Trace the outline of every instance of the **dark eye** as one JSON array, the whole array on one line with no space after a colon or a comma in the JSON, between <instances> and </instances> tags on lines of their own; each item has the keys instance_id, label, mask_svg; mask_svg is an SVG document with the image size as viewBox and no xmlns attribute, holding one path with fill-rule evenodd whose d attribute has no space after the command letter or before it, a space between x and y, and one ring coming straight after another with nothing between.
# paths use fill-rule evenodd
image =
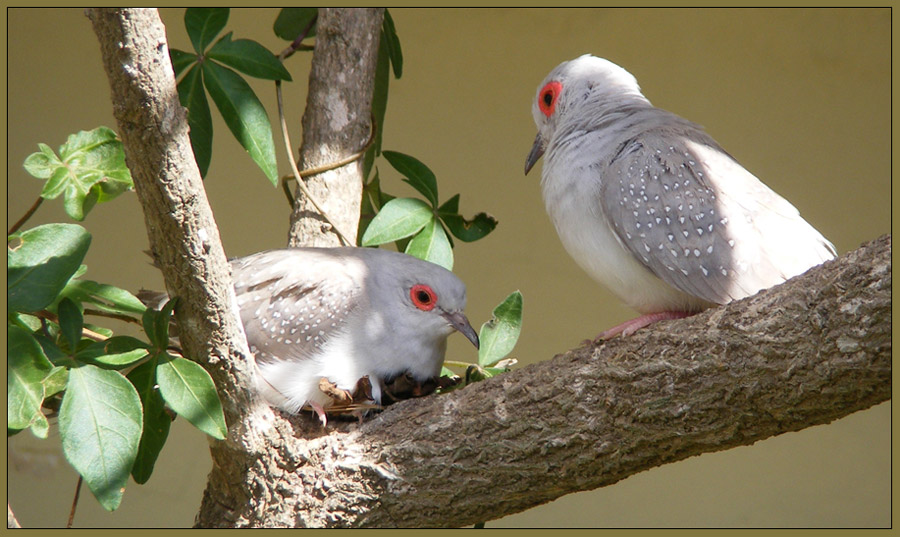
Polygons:
<instances>
[{"instance_id":1,"label":"dark eye","mask_svg":"<svg viewBox=\"0 0 900 537\"><path fill-rule=\"evenodd\" d=\"M551 81L542 88L539 97L539 107L541 111L545 116L550 117L554 112L556 103L562 88L561 82L555 81Z\"/></svg>"},{"instance_id":2,"label":"dark eye","mask_svg":"<svg viewBox=\"0 0 900 537\"><path fill-rule=\"evenodd\" d=\"M428 285L420 284L415 284L410 291L410 296L413 303L418 309L425 311L429 311L434 308L437 300L437 297L433 290Z\"/></svg>"},{"instance_id":3,"label":"dark eye","mask_svg":"<svg viewBox=\"0 0 900 537\"><path fill-rule=\"evenodd\" d=\"M543 99L544 107L550 107L553 103L553 95L550 91L546 91L543 95Z\"/></svg>"}]
</instances>

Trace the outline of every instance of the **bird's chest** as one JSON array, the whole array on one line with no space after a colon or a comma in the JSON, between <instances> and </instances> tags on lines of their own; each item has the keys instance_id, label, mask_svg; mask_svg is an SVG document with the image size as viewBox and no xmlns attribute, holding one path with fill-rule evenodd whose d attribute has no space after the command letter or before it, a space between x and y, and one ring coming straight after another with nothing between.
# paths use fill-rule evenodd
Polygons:
<instances>
[{"instance_id":1,"label":"bird's chest","mask_svg":"<svg viewBox=\"0 0 900 537\"><path fill-rule=\"evenodd\" d=\"M609 289L630 306L640 311L659 309L683 301L682 294L656 277L627 250L610 226L603 212L600 198L603 181L602 166L596 161L579 161L578 151L559 151L545 162L542 179L542 193L547 211L566 250L579 266L594 279Z\"/></svg>"}]
</instances>

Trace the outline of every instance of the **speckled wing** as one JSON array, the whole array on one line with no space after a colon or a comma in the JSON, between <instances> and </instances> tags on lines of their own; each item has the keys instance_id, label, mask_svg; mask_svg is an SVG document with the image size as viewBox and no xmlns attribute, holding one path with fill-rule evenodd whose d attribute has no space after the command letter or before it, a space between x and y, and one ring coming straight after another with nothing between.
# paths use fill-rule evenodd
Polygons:
<instances>
[{"instance_id":1,"label":"speckled wing","mask_svg":"<svg viewBox=\"0 0 900 537\"><path fill-rule=\"evenodd\" d=\"M600 196L603 211L621 243L656 276L677 289L711 302L722 304L751 294L782 281L790 276L776 264L768 253L755 220L783 213L786 217L799 219L795 208L749 174L702 132L682 133L661 128L644 132L629 139L618 147L603 178Z\"/></svg>"},{"instance_id":2,"label":"speckled wing","mask_svg":"<svg viewBox=\"0 0 900 537\"><path fill-rule=\"evenodd\" d=\"M349 315L357 308L363 291L350 271L355 267L328 255L298 249L269 251L234 260L232 264L236 295L249 345L258 362L263 363L275 360L302 360L314 354L336 333L344 329Z\"/></svg>"}]
</instances>

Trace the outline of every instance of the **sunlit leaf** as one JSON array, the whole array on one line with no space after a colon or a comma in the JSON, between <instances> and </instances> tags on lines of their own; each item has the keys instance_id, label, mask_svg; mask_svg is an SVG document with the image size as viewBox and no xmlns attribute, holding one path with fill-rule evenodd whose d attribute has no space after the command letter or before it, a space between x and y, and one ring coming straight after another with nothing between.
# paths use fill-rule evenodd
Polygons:
<instances>
[{"instance_id":1,"label":"sunlit leaf","mask_svg":"<svg viewBox=\"0 0 900 537\"><path fill-rule=\"evenodd\" d=\"M156 371L156 378L163 399L176 413L186 419L201 431L219 440L224 439L227 433L222 407L211 376L198 364L182 357L172 357L160 362Z\"/></svg>"},{"instance_id":2,"label":"sunlit leaf","mask_svg":"<svg viewBox=\"0 0 900 537\"><path fill-rule=\"evenodd\" d=\"M7 425L9 430L20 430L38 425L33 430L37 436L45 438L48 427L46 418L41 411L41 406L45 396L44 380L54 368L43 352L39 344L29 332L15 325L8 325L7 340L8 383L7 388Z\"/></svg>"},{"instance_id":3,"label":"sunlit leaf","mask_svg":"<svg viewBox=\"0 0 900 537\"><path fill-rule=\"evenodd\" d=\"M109 511L116 509L120 504L126 483L136 456L142 430L142 409L140 399L133 385L117 372L103 369L90 365L70 369L68 383L59 412L59 428L63 452L70 464L77 470L101 505Z\"/></svg>"},{"instance_id":4,"label":"sunlit leaf","mask_svg":"<svg viewBox=\"0 0 900 537\"><path fill-rule=\"evenodd\" d=\"M521 331L522 322L523 300L521 292L515 291L493 310L493 319L483 324L479 335L480 343L478 364L482 367L492 366L509 354L515 346Z\"/></svg>"},{"instance_id":5,"label":"sunlit leaf","mask_svg":"<svg viewBox=\"0 0 900 537\"><path fill-rule=\"evenodd\" d=\"M405 253L413 256L439 265L449 270L453 269L453 253L446 234L437 219L432 219L430 223L426 224L424 228L410 240L405 250Z\"/></svg>"},{"instance_id":6,"label":"sunlit leaf","mask_svg":"<svg viewBox=\"0 0 900 537\"><path fill-rule=\"evenodd\" d=\"M7 303L8 311L31 312L40 310L53 302L80 265L90 245L91 237L81 226L70 224L46 224L23 232L15 236L13 241L8 243Z\"/></svg>"},{"instance_id":7,"label":"sunlit leaf","mask_svg":"<svg viewBox=\"0 0 900 537\"><path fill-rule=\"evenodd\" d=\"M203 63L204 83L230 130L273 184L277 186L278 176L273 137L270 122L263 106L246 81L233 71L209 60Z\"/></svg>"},{"instance_id":8,"label":"sunlit leaf","mask_svg":"<svg viewBox=\"0 0 900 537\"><path fill-rule=\"evenodd\" d=\"M369 225L363 237L361 244L365 246L372 246L394 241L411 236L419 231L427 224L435 218L431 208L423 201L411 198L395 198L384 205Z\"/></svg>"},{"instance_id":9,"label":"sunlit leaf","mask_svg":"<svg viewBox=\"0 0 900 537\"><path fill-rule=\"evenodd\" d=\"M58 156L44 144L39 144L40 151L27 157L23 165L28 173L40 179L46 179L41 195L45 199L52 199L64 195L64 207L69 216L78 221L82 220L94 205L114 199L123 192L133 188L133 181L126 165L122 145L114 131L105 127L99 127L90 131L81 131L68 137L67 142L60 147Z\"/></svg>"}]
</instances>

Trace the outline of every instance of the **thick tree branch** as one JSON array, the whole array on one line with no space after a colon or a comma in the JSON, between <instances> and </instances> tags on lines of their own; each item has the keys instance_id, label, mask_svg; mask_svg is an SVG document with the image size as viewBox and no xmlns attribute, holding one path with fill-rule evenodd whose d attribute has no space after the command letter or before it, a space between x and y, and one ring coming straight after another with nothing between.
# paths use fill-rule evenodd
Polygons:
<instances>
[{"instance_id":1,"label":"thick tree branch","mask_svg":"<svg viewBox=\"0 0 900 537\"><path fill-rule=\"evenodd\" d=\"M165 29L155 9L91 9L86 11L99 40L104 65L110 82L113 108L137 195L143 209L151 250L164 277L169 295L179 299L176 315L181 328L180 339L187 355L203 363L219 387L229 425L240 423L252 408L270 414L267 406L250 390L253 368L242 326L237 316L230 271L190 144L185 110L180 105L168 52ZM231 429L230 441L236 440L237 427Z\"/></svg>"},{"instance_id":2,"label":"thick tree branch","mask_svg":"<svg viewBox=\"0 0 900 537\"><path fill-rule=\"evenodd\" d=\"M324 435L306 416L293 420L297 436L316 437L305 442L287 438L270 452L271 481L266 484L269 495L254 497L250 506L232 506L271 514L267 525L334 526L461 526L518 512L570 493L606 486L641 471L695 455L753 443L771 436L829 422L891 398L891 239L888 235L787 283L757 295L683 320L660 323L631 336L575 350L454 392L396 404L362 425L344 424Z\"/></svg>"},{"instance_id":3,"label":"thick tree branch","mask_svg":"<svg viewBox=\"0 0 900 537\"><path fill-rule=\"evenodd\" d=\"M310 75L307 105L302 121L304 137L300 151L301 169L308 169L340 160L359 151L366 144L371 128L371 105L384 8L321 8L316 25L316 41ZM364 178L362 158L343 166L303 179L311 193L323 203L323 210L355 246ZM337 246L341 244L337 236L305 196L298 189L291 224L289 242L292 246Z\"/></svg>"}]
</instances>

